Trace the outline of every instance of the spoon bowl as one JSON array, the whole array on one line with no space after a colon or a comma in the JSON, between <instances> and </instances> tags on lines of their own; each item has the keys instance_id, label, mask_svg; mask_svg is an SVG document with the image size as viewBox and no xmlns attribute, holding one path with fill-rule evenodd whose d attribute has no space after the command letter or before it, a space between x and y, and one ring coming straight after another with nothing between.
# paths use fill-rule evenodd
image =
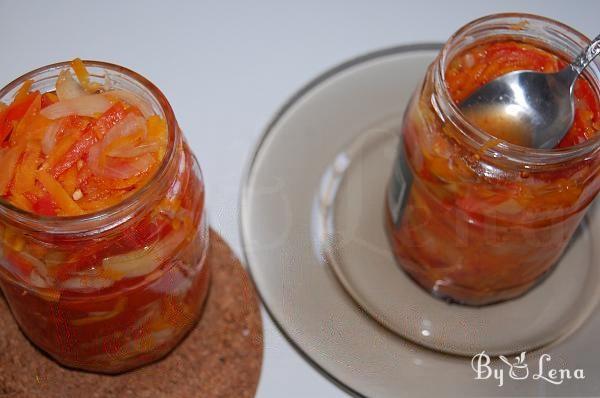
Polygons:
<instances>
[{"instance_id":1,"label":"spoon bowl","mask_svg":"<svg viewBox=\"0 0 600 398\"><path fill-rule=\"evenodd\" d=\"M544 149L554 148L562 139L572 126L574 118L573 87L576 80L583 70L600 52L600 35L571 63L557 73L546 73L531 71L514 71L494 79L477 90L458 105L469 121L496 137L518 145Z\"/></svg>"}]
</instances>

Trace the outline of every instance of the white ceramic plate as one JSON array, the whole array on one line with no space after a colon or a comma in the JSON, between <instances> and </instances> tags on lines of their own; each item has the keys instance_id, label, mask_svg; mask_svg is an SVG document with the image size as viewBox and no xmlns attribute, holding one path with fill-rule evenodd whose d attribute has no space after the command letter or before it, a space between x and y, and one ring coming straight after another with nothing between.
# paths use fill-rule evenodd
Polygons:
<instances>
[{"instance_id":1,"label":"white ceramic plate","mask_svg":"<svg viewBox=\"0 0 600 398\"><path fill-rule=\"evenodd\" d=\"M600 381L594 380L600 372L598 337L600 330L600 314L594 307L600 284L594 282L597 277L598 257L592 250L600 244L600 218L597 211L589 215L589 222L555 272L530 295L528 308L535 308L534 303L544 306L526 316L495 310L494 327L474 330L493 334L474 339L461 340L452 328L452 320L467 317L466 333L473 330L467 320L478 319L464 307L450 306L429 296L409 283L395 291L385 273L399 282L404 275L396 268L386 267L387 246L382 241L382 211L375 210L384 200L378 186L383 186L391 169L383 170L379 178L371 178L372 169L386 168L395 153L394 137L389 134L397 125L409 97L436 53L437 44L398 47L370 54L338 66L307 85L284 106L267 129L253 157L243 188L241 200L241 234L247 263L265 306L280 329L307 359L350 393L371 397L428 396L595 396L600 394ZM552 335L542 343L553 342L525 356L531 373L526 380L511 380L507 366L498 360L489 366L505 372L502 388L495 379L475 380L470 358L448 355L424 348L400 337L397 332L423 344L433 341L422 334L425 316L437 316L428 331L431 335L451 337L455 352L470 353L482 347L489 351L514 351L540 344L515 344L515 350L510 350L511 334L532 339ZM538 359L545 352L552 358L544 368L582 369L587 379L566 379L557 385L533 376L538 370ZM390 305L382 297L398 300L398 292L419 305L404 306L402 311L413 311L409 328L393 316ZM357 266L357 258L375 264L371 273ZM566 279L549 286L552 278L560 278L560 270L572 266L577 272L563 271ZM443 317L450 326L443 332L434 328ZM380 156L373 157L366 148L379 145ZM325 247L330 261L334 252L337 264L330 264L322 252ZM327 247L350 247L350 250L332 251ZM517 308L515 300L504 305ZM346 244L359 237L359 244ZM352 178L345 176L347 170L352 170ZM476 344L466 350L464 343ZM444 349L434 342L433 348Z\"/></svg>"}]
</instances>

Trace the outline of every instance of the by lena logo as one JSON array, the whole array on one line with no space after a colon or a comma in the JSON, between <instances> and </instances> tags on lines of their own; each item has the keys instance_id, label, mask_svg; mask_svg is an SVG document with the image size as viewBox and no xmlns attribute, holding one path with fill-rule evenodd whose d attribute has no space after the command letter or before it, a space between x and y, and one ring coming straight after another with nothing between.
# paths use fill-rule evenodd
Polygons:
<instances>
[{"instance_id":1,"label":"by lena logo","mask_svg":"<svg viewBox=\"0 0 600 398\"><path fill-rule=\"evenodd\" d=\"M552 359L549 354L542 354L539 358L537 365L537 370L532 367L531 371L526 361L526 352L522 352L511 362L504 356L498 356L501 361L500 367L491 367L491 357L484 351L475 355L472 359L471 366L475 374L474 379L479 380L495 379L498 383L499 388L503 386L506 374L511 380L525 380L530 378L533 380L539 380L556 385L560 385L566 380L576 379L582 381L585 377L583 369L574 369L576 370L554 368L550 363ZM505 373L506 369L509 372Z\"/></svg>"}]
</instances>

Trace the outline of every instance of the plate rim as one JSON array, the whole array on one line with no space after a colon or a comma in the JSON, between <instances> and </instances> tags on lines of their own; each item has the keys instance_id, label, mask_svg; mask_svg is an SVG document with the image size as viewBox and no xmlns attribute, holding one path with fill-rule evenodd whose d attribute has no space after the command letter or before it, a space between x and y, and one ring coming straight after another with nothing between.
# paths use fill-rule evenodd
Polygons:
<instances>
[{"instance_id":1,"label":"plate rim","mask_svg":"<svg viewBox=\"0 0 600 398\"><path fill-rule=\"evenodd\" d=\"M271 310L257 284L250 265L248 253L248 244L244 232L244 221L245 215L244 204L247 200L250 180L252 176L258 156L264 144L271 134L275 126L287 112L293 106L310 91L330 78L353 67L372 60L388 56L420 51L438 51L443 47L443 42L421 42L387 47L354 57L327 69L311 79L297 90L283 103L269 120L260 137L254 146L244 168L241 181L240 194L238 200L238 233L240 240L242 252L242 258L259 297L262 305L277 329L300 356L319 373L347 394L357 397L366 397L330 373L306 352L290 336Z\"/></svg>"}]
</instances>

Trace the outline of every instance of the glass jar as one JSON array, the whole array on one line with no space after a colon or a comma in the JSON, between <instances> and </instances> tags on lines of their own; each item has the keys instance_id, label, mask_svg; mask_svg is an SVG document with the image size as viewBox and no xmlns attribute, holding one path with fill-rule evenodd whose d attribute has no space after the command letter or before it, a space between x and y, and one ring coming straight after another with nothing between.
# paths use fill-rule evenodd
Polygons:
<instances>
[{"instance_id":1,"label":"glass jar","mask_svg":"<svg viewBox=\"0 0 600 398\"><path fill-rule=\"evenodd\" d=\"M168 144L162 162L153 178L139 190L120 203L95 213L68 217L45 217L26 212L4 201L0 202L0 286L15 318L23 331L33 343L65 366L104 373L122 372L159 359L173 349L199 319L207 294L209 282L209 267L206 261L209 237L204 207L204 184L199 166L184 139L169 103L160 90L142 76L120 66L94 61L85 61L92 79L100 83L109 82L113 87L134 93L143 98L167 124ZM10 101L24 81L30 79L34 81L32 89L44 92L54 89L59 71L69 67L66 62L40 68L18 78L0 91L0 101Z\"/></svg>"},{"instance_id":2,"label":"glass jar","mask_svg":"<svg viewBox=\"0 0 600 398\"><path fill-rule=\"evenodd\" d=\"M446 80L447 67L454 57L467 48L493 40L514 40L531 44L567 60L573 59L590 41L585 36L560 23L539 16L520 14L500 14L482 18L468 24L451 37L428 69L424 80L414 94L404 116L401 142L392 176L388 186L387 209L387 225L391 243L399 264L416 282L436 296L469 305L484 305L516 297L525 293L543 277L559 259L577 227L599 190L600 136L596 134L586 142L565 148L547 150L527 148L496 139L468 121L451 98ZM600 72L596 61L583 73L598 97L600 83Z\"/></svg>"}]
</instances>

